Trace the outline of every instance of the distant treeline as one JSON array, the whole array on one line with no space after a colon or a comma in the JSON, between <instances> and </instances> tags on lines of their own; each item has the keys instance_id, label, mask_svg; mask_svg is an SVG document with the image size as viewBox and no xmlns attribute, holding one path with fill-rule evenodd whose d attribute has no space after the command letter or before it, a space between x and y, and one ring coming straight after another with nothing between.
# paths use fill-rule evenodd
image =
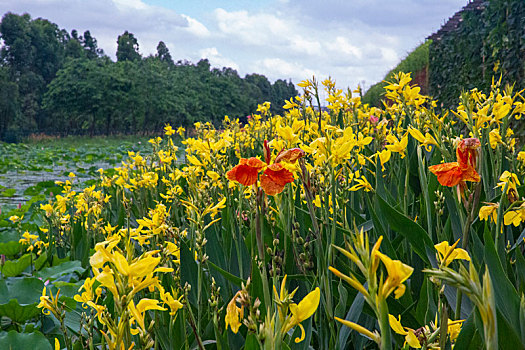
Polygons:
<instances>
[{"instance_id":1,"label":"distant treeline","mask_svg":"<svg viewBox=\"0 0 525 350\"><path fill-rule=\"evenodd\" d=\"M126 31L118 37L117 62L113 62L97 45L97 40L86 30L82 36L75 30L69 33L46 19L31 19L29 14L20 15L8 13L3 16L0 26L0 37L3 45L0 52L0 140L15 141L25 134L41 132L52 134L87 134L138 133L159 131L166 123L185 126L197 121L210 121L217 124L225 115L242 118L254 112L259 102L271 101L273 113L280 113L285 100L298 94L292 82L279 79L272 84L263 74L249 74L243 78L232 68L213 69L206 58L195 64L187 61L175 62L164 42L158 42L157 54L144 57L140 55L138 42L134 35Z\"/></svg>"}]
</instances>

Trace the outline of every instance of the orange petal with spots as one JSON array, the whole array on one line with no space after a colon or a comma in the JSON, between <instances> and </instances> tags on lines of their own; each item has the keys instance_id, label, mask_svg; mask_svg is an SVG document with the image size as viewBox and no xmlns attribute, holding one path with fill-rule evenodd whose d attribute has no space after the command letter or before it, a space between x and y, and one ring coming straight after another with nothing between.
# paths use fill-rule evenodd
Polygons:
<instances>
[{"instance_id":1,"label":"orange petal with spots","mask_svg":"<svg viewBox=\"0 0 525 350\"><path fill-rule=\"evenodd\" d=\"M429 169L432 173L436 175L440 184L444 186L448 186L451 187L455 186L461 182L462 180L463 171L457 162L450 162L452 163L447 163L430 166Z\"/></svg>"},{"instance_id":2,"label":"orange petal with spots","mask_svg":"<svg viewBox=\"0 0 525 350\"><path fill-rule=\"evenodd\" d=\"M265 163L258 159L254 157L247 159L242 158L237 166L227 172L226 176L230 180L238 182L246 186L250 186L256 183L257 181L259 171L263 169L266 165Z\"/></svg>"},{"instance_id":3,"label":"orange petal with spots","mask_svg":"<svg viewBox=\"0 0 525 350\"><path fill-rule=\"evenodd\" d=\"M294 178L292 173L285 168L279 163L274 163L266 168L261 178L261 186L267 195L272 195L272 196L280 193L284 190L284 186L288 183L293 182Z\"/></svg>"}]
</instances>

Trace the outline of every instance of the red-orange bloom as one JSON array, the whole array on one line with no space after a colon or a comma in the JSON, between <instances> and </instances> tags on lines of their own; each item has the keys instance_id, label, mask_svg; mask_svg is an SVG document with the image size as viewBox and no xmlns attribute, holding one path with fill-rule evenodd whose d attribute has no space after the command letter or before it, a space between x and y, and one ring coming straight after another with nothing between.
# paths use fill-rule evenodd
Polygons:
<instances>
[{"instance_id":1,"label":"red-orange bloom","mask_svg":"<svg viewBox=\"0 0 525 350\"><path fill-rule=\"evenodd\" d=\"M242 158L239 163L239 164L229 171L228 171L226 175L229 180L236 181L246 186L251 186L257 182L258 176L259 171L266 167L266 164L260 160L254 157L248 159Z\"/></svg>"},{"instance_id":2,"label":"red-orange bloom","mask_svg":"<svg viewBox=\"0 0 525 350\"><path fill-rule=\"evenodd\" d=\"M457 162L453 162L435 165L429 167L429 170L436 175L440 184L444 186L453 187L465 181L480 182L480 177L475 169L476 163L476 150L480 145L480 141L475 138L468 138L460 141L456 151L457 158Z\"/></svg>"},{"instance_id":3,"label":"red-orange bloom","mask_svg":"<svg viewBox=\"0 0 525 350\"><path fill-rule=\"evenodd\" d=\"M246 186L257 184L258 174L262 169L266 168L261 177L261 186L267 195L273 196L282 192L286 184L294 181L293 174L279 162L284 161L294 164L297 160L305 155L304 151L298 148L290 149L281 151L276 158L273 164L269 164L271 159L271 152L266 139L264 142L264 154L265 162L253 157L248 159L242 158L237 166L226 173L228 179L234 181L238 182Z\"/></svg>"},{"instance_id":4,"label":"red-orange bloom","mask_svg":"<svg viewBox=\"0 0 525 350\"><path fill-rule=\"evenodd\" d=\"M266 194L273 196L280 193L284 190L285 185L294 181L293 174L279 163L275 163L268 166L261 177L261 186Z\"/></svg>"}]
</instances>

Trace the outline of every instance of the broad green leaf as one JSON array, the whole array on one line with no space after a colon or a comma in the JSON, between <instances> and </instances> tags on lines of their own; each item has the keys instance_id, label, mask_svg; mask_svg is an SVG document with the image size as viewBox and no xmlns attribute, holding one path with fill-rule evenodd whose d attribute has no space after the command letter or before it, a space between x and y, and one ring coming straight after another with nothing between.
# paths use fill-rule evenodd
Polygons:
<instances>
[{"instance_id":1,"label":"broad green leaf","mask_svg":"<svg viewBox=\"0 0 525 350\"><path fill-rule=\"evenodd\" d=\"M2 275L5 277L13 277L18 276L28 268L31 264L32 259L30 254L26 254L19 258L20 259L6 261L3 267L1 267L2 271Z\"/></svg>"},{"instance_id":2,"label":"broad green leaf","mask_svg":"<svg viewBox=\"0 0 525 350\"><path fill-rule=\"evenodd\" d=\"M52 350L52 346L46 337L41 333L37 331L32 333L19 333L13 330L7 333L0 334L0 349L13 349L13 350L17 349Z\"/></svg>"},{"instance_id":3,"label":"broad green leaf","mask_svg":"<svg viewBox=\"0 0 525 350\"><path fill-rule=\"evenodd\" d=\"M31 318L39 314L41 311L36 307L40 299L44 285L42 281L36 278L27 277L25 278L12 278L0 280L0 315L5 316L16 322L22 323Z\"/></svg>"},{"instance_id":4,"label":"broad green leaf","mask_svg":"<svg viewBox=\"0 0 525 350\"><path fill-rule=\"evenodd\" d=\"M35 276L42 278L44 280L54 280L68 274L76 274L81 275L86 269L81 266L81 262L77 260L74 261L68 261L56 266L45 268L35 274Z\"/></svg>"},{"instance_id":5,"label":"broad green leaf","mask_svg":"<svg viewBox=\"0 0 525 350\"><path fill-rule=\"evenodd\" d=\"M429 256L432 256L431 252L434 252L434 245L427 233L421 226L398 211L388 204L384 199L379 196L375 196L376 199L383 217L391 228L395 231L403 235L408 241L415 252L428 264L430 263Z\"/></svg>"},{"instance_id":6,"label":"broad green leaf","mask_svg":"<svg viewBox=\"0 0 525 350\"><path fill-rule=\"evenodd\" d=\"M519 311L520 301L516 290L510 281L501 263L492 240L490 233L486 232L485 237L485 262L489 271L493 287L493 292L495 296L496 307L502 314L515 332L519 333Z\"/></svg>"}]
</instances>

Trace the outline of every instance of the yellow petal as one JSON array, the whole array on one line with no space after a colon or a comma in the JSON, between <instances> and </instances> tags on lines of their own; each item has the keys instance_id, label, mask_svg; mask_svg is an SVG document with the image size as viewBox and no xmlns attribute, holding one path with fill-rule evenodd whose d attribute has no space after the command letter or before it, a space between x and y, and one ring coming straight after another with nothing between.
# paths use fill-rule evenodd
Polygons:
<instances>
[{"instance_id":1,"label":"yellow petal","mask_svg":"<svg viewBox=\"0 0 525 350\"><path fill-rule=\"evenodd\" d=\"M297 321L296 324L301 322L309 318L315 312L318 307L320 299L320 291L319 287L317 287L300 301L298 305L294 304L290 305L290 310Z\"/></svg>"},{"instance_id":2,"label":"yellow petal","mask_svg":"<svg viewBox=\"0 0 525 350\"><path fill-rule=\"evenodd\" d=\"M303 326L301 325L303 324L299 324L299 325L301 332L301 336L294 339L295 343L298 343L304 340L305 336L305 331Z\"/></svg>"},{"instance_id":3,"label":"yellow petal","mask_svg":"<svg viewBox=\"0 0 525 350\"><path fill-rule=\"evenodd\" d=\"M392 329L395 333L403 335L407 335L408 332L404 330L404 329L401 324L401 318L399 314L399 319L396 319L394 315L389 314L389 323Z\"/></svg>"},{"instance_id":4,"label":"yellow petal","mask_svg":"<svg viewBox=\"0 0 525 350\"><path fill-rule=\"evenodd\" d=\"M413 348L421 348L421 345L417 337L413 331L409 330L408 333L405 338L406 342Z\"/></svg>"}]
</instances>

